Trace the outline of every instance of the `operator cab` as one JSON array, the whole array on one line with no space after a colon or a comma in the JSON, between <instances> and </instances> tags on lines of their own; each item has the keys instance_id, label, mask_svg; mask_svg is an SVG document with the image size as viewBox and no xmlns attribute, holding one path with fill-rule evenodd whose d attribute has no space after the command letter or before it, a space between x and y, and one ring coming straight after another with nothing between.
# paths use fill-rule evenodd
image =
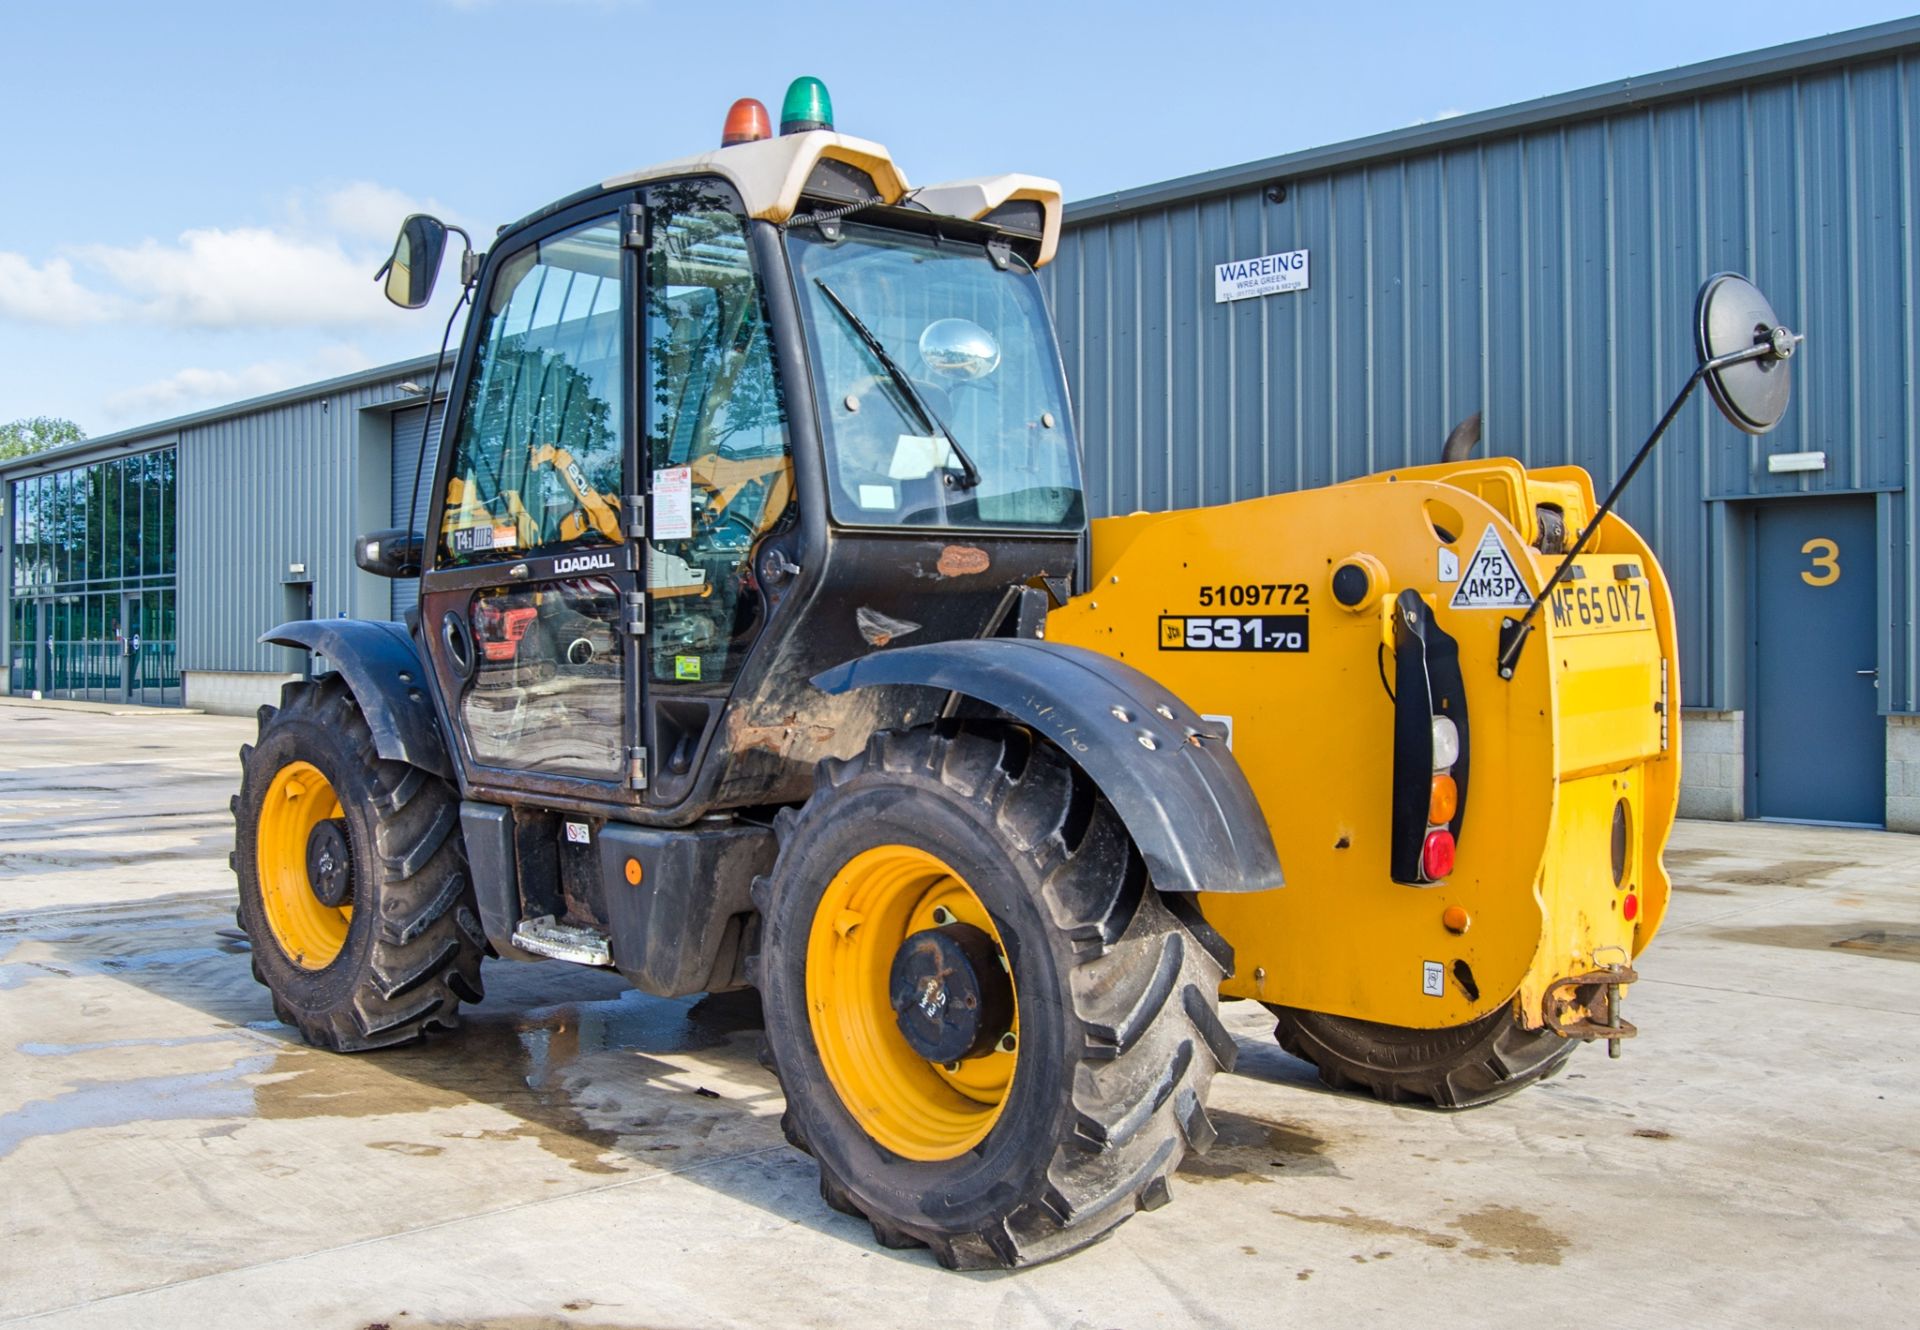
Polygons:
<instances>
[{"instance_id":1,"label":"operator cab","mask_svg":"<svg viewBox=\"0 0 1920 1330\"><path fill-rule=\"evenodd\" d=\"M435 692L467 797L665 823L801 798L818 759L855 752L873 727L924 722L938 696L914 687L830 700L807 683L817 672L901 642L918 644L1035 629L1048 604L1042 585L1064 599L1087 518L1068 396L1036 270L1052 257L1060 227L1060 193L1054 182L1013 174L913 189L880 145L836 133L824 87L803 78L790 91L777 137L757 101L735 103L718 150L607 181L503 229L489 254L463 256L463 297L474 303L451 389L426 534L378 533L359 542L363 568L422 579L417 636L439 680ZM383 276L395 304L426 305L451 227L409 217Z\"/></svg>"}]
</instances>

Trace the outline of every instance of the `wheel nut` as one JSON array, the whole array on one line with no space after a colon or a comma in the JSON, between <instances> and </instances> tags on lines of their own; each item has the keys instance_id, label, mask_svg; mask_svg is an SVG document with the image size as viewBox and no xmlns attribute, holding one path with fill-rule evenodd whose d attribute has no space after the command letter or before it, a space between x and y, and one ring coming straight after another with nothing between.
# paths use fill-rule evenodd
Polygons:
<instances>
[{"instance_id":1,"label":"wheel nut","mask_svg":"<svg viewBox=\"0 0 1920 1330\"><path fill-rule=\"evenodd\" d=\"M943 1064L943 1069L949 1073L958 1073L961 1068L961 1063L956 1061Z\"/></svg>"},{"instance_id":2,"label":"wheel nut","mask_svg":"<svg viewBox=\"0 0 1920 1330\"><path fill-rule=\"evenodd\" d=\"M1013 1031L1002 1035L998 1042L997 1047L1000 1052L1013 1053L1017 1046L1017 1040Z\"/></svg>"},{"instance_id":3,"label":"wheel nut","mask_svg":"<svg viewBox=\"0 0 1920 1330\"><path fill-rule=\"evenodd\" d=\"M954 922L955 916L945 906L937 906L931 914L936 925L944 925Z\"/></svg>"}]
</instances>

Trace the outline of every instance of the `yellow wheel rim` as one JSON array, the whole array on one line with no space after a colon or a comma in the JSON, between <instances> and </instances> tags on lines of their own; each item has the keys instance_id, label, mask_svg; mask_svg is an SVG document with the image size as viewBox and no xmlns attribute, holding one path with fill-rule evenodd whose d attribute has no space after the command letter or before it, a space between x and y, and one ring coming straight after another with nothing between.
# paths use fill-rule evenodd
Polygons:
<instances>
[{"instance_id":1,"label":"yellow wheel rim","mask_svg":"<svg viewBox=\"0 0 1920 1330\"><path fill-rule=\"evenodd\" d=\"M312 764L298 760L277 771L260 808L256 831L256 865L265 917L276 943L297 964L309 970L323 969L336 959L345 943L352 914L351 906L329 907L314 896L305 862L310 833L323 821L342 816L342 805L326 777Z\"/></svg>"},{"instance_id":2,"label":"yellow wheel rim","mask_svg":"<svg viewBox=\"0 0 1920 1330\"><path fill-rule=\"evenodd\" d=\"M982 929L1005 956L1005 943L983 904L961 877L936 856L910 846L888 845L866 851L847 863L828 886L813 917L806 957L806 987L810 1026L827 1075L846 1108L875 1142L903 1158L930 1162L958 1157L981 1142L999 1119L1010 1090L1018 1057L1018 999L1016 990L1012 1050L999 1048L949 1066L931 1063L916 1053L899 1029L889 995L889 976L896 952L908 935L954 920Z\"/></svg>"}]
</instances>

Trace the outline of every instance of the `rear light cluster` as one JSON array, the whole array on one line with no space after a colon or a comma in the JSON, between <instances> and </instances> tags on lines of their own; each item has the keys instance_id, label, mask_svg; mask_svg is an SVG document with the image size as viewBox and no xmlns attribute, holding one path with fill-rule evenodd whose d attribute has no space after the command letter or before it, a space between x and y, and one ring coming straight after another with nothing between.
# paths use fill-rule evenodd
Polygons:
<instances>
[{"instance_id":1,"label":"rear light cluster","mask_svg":"<svg viewBox=\"0 0 1920 1330\"><path fill-rule=\"evenodd\" d=\"M1424 878L1435 883L1449 876L1454 869L1456 841L1450 825L1458 810L1458 788L1451 771L1459 756L1459 741L1457 728L1452 720L1442 715L1432 718L1432 760L1435 769L1431 778L1426 832L1422 844L1421 863Z\"/></svg>"},{"instance_id":2,"label":"rear light cluster","mask_svg":"<svg viewBox=\"0 0 1920 1330\"><path fill-rule=\"evenodd\" d=\"M1394 655L1393 798L1390 829L1390 875L1394 881L1419 887L1441 883L1453 873L1466 789L1468 745L1466 700L1456 641L1435 623L1431 609L1419 595L1409 589L1396 598L1391 626Z\"/></svg>"}]
</instances>

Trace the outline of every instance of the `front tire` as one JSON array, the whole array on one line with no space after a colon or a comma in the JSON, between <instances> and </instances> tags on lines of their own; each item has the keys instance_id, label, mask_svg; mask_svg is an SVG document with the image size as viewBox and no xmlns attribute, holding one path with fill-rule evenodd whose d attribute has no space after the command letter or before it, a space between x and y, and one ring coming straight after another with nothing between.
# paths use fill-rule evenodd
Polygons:
<instances>
[{"instance_id":1,"label":"front tire","mask_svg":"<svg viewBox=\"0 0 1920 1330\"><path fill-rule=\"evenodd\" d=\"M255 977L271 991L275 1015L318 1047L344 1052L400 1045L456 1025L459 1003L480 1001L484 934L477 918L459 830L458 798L446 781L424 770L378 757L369 725L343 680L333 675L285 685L281 707L260 708L258 743L241 747L242 786L231 805L236 821L236 848L230 860L240 887L237 920L250 939Z\"/></svg>"},{"instance_id":2,"label":"front tire","mask_svg":"<svg viewBox=\"0 0 1920 1330\"><path fill-rule=\"evenodd\" d=\"M1443 1109L1462 1109L1490 1103L1560 1072L1578 1044L1545 1029L1527 1030L1506 1006L1464 1025L1428 1030L1398 1027L1295 1008L1273 1006L1277 1040L1286 1051L1314 1065L1324 1083L1333 1089L1362 1091L1386 1102L1424 1102Z\"/></svg>"},{"instance_id":3,"label":"front tire","mask_svg":"<svg viewBox=\"0 0 1920 1330\"><path fill-rule=\"evenodd\" d=\"M948 1268L1006 1267L1053 1259L1093 1242L1134 1213L1169 1200L1169 1179L1189 1148L1204 1149L1214 1137L1203 1103L1215 1069L1231 1063L1235 1046L1216 1013L1224 949L1203 923L1184 924L1149 885L1143 863L1115 813L1061 754L1017 728L946 728L877 733L860 757L822 764L812 799L780 819L781 848L772 872L755 884L763 931L751 972L763 998L769 1054L787 1097L786 1136L818 1161L824 1200L839 1211L866 1218L882 1246L926 1246ZM969 1054L937 1063L907 1037L887 965L942 928L991 943L974 988L955 980L953 992L991 999L999 957L1014 1000L1012 1022L997 1014Z\"/></svg>"}]
</instances>

